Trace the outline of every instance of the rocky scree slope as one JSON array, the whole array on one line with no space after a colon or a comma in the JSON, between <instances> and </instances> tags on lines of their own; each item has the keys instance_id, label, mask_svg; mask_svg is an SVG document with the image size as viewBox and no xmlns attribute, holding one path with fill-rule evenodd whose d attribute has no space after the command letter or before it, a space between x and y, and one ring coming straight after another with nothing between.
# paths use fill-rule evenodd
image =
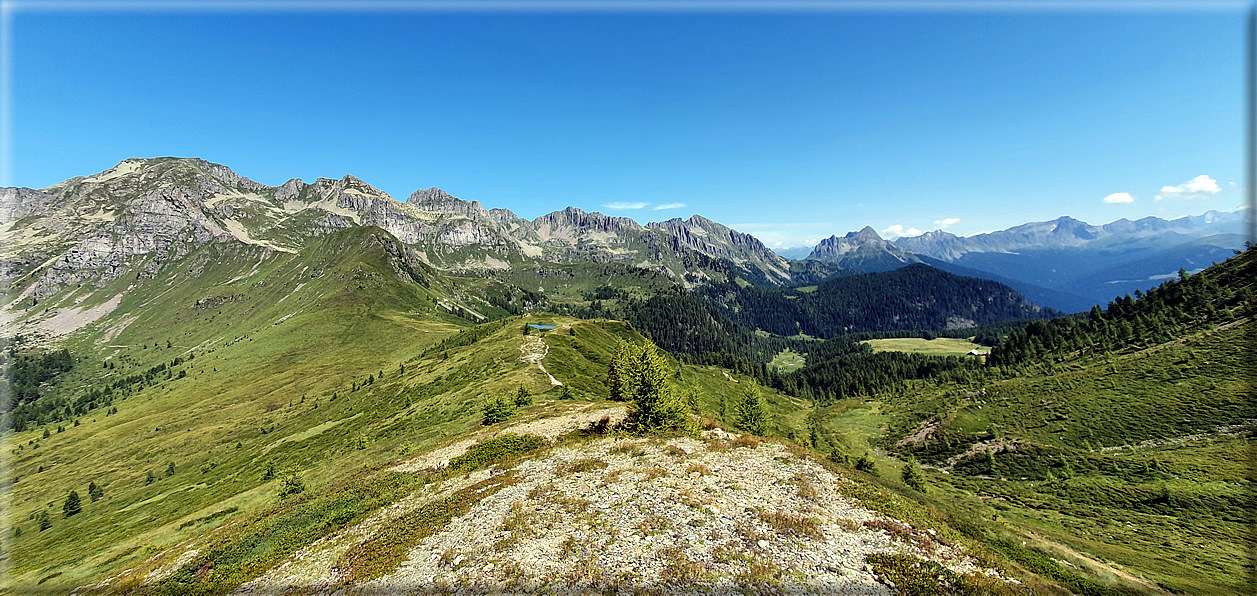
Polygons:
<instances>
[{"instance_id":1,"label":"rocky scree slope","mask_svg":"<svg viewBox=\"0 0 1257 596\"><path fill-rule=\"evenodd\" d=\"M668 593L740 593L747 589L856 594L888 594L892 592L865 559L873 553L900 554L937 562L953 572L1004 582L995 571L983 568L935 528L916 528L866 508L843 492L853 482L780 444L714 430L699 440L687 438L659 439L604 438L578 446L560 447L529 461L448 479L379 512L359 524L302 549L260 577L238 588L236 594L281 594L297 589L315 593L502 592L584 593L611 588L640 588ZM389 527L432 504L470 490L486 493L468 511L413 543L398 564L365 576L352 567ZM451 452L436 460L420 457L435 466L457 455Z\"/></svg>"}]
</instances>

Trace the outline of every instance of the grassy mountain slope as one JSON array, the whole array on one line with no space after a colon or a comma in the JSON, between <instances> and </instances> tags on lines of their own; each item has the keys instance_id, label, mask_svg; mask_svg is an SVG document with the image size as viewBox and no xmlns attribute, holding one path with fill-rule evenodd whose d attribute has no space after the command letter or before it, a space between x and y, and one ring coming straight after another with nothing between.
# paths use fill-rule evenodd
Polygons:
<instances>
[{"instance_id":1,"label":"grassy mountain slope","mask_svg":"<svg viewBox=\"0 0 1257 596\"><path fill-rule=\"evenodd\" d=\"M1090 569L1102 577L1130 577L1146 591L1166 590L1195 594L1233 594L1250 586L1254 571L1247 549L1252 543L1251 439L1257 420L1251 389L1253 250L1240 256L1128 304L1117 304L1090 326L1030 325L1017 342L1036 346L1033 357L1017 360L1016 371L997 370L963 384L922 383L910 390L886 393L859 405L841 403L824 409L822 438L830 437L848 453L865 445L921 462L940 502L979 502L977 518L1020 530L1021 538L1077 569ZM1046 335L1042 330L1075 329L1081 336ZM1178 312L1173 323L1161 323L1157 313ZM1133 328L1139 337L1113 340Z\"/></svg>"}]
</instances>

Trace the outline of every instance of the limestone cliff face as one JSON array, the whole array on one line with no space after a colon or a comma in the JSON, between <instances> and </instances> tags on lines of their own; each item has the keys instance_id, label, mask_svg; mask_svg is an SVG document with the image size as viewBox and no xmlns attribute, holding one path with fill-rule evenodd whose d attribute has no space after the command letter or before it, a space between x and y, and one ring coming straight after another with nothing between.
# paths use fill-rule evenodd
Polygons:
<instances>
[{"instance_id":1,"label":"limestone cliff face","mask_svg":"<svg viewBox=\"0 0 1257 596\"><path fill-rule=\"evenodd\" d=\"M759 267L774 281L780 282L789 281L789 266L786 260L772 251L756 238L697 215L685 220L676 218L662 222L650 223L647 227L658 232L668 248L674 251L689 249L711 257L727 259L738 264L749 264Z\"/></svg>"}]
</instances>

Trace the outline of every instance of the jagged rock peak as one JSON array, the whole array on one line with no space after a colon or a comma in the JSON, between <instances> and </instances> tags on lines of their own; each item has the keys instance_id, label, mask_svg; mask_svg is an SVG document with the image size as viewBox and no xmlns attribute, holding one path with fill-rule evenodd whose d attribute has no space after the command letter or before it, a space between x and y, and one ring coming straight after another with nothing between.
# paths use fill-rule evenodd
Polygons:
<instances>
[{"instance_id":1,"label":"jagged rock peak","mask_svg":"<svg viewBox=\"0 0 1257 596\"><path fill-rule=\"evenodd\" d=\"M381 196L389 196L387 193L352 175L346 174L340 181L342 188L358 190L358 191Z\"/></svg>"},{"instance_id":2,"label":"jagged rock peak","mask_svg":"<svg viewBox=\"0 0 1257 596\"><path fill-rule=\"evenodd\" d=\"M871 226L867 226L857 232L851 232L846 235L847 238L852 238L863 242L874 241L879 241L883 239L879 235Z\"/></svg>"},{"instance_id":3,"label":"jagged rock peak","mask_svg":"<svg viewBox=\"0 0 1257 596\"><path fill-rule=\"evenodd\" d=\"M407 204L423 210L441 213L459 215L470 218L489 218L489 213L478 201L466 201L453 196L436 187L417 190L406 199Z\"/></svg>"},{"instance_id":4,"label":"jagged rock peak","mask_svg":"<svg viewBox=\"0 0 1257 596\"><path fill-rule=\"evenodd\" d=\"M561 211L557 211L538 217L533 223L537 225L549 224L554 225L571 225L584 228L592 228L601 231L612 231L630 229L634 230L641 229L640 225L630 218L609 216L598 212L586 212L578 208L569 206Z\"/></svg>"}]
</instances>

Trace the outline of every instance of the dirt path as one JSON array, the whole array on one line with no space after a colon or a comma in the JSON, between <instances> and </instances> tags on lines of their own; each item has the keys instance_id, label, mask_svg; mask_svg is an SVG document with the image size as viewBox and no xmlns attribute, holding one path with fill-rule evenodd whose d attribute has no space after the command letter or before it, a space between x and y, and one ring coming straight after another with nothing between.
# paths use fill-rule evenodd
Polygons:
<instances>
[{"instance_id":1,"label":"dirt path","mask_svg":"<svg viewBox=\"0 0 1257 596\"><path fill-rule=\"evenodd\" d=\"M1027 532L1028 536L1040 545L1063 552L1103 571L1146 588L1155 593L1165 594L1169 593L1153 583L1141 578L1136 577L1124 571L1085 555L1063 544L1050 540L1032 532Z\"/></svg>"},{"instance_id":2,"label":"dirt path","mask_svg":"<svg viewBox=\"0 0 1257 596\"><path fill-rule=\"evenodd\" d=\"M595 410L580 410L561 416L537 419L494 430L482 431L471 437L431 451L392 467L389 471L406 472L413 472L444 467L452 459L461 455L478 442L504 433L529 434L540 436L551 440L560 435L587 427L604 417L609 417L613 423L623 419L627 413L625 405Z\"/></svg>"},{"instance_id":3,"label":"dirt path","mask_svg":"<svg viewBox=\"0 0 1257 596\"><path fill-rule=\"evenodd\" d=\"M552 386L562 386L563 383L550 374L544 366L542 361L548 353L548 346L540 335L530 335L525 340L521 348L521 360L533 363L537 365L541 372L547 375Z\"/></svg>"}]
</instances>

